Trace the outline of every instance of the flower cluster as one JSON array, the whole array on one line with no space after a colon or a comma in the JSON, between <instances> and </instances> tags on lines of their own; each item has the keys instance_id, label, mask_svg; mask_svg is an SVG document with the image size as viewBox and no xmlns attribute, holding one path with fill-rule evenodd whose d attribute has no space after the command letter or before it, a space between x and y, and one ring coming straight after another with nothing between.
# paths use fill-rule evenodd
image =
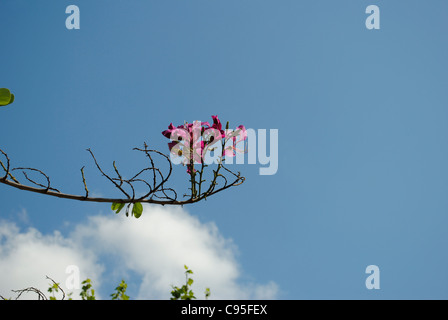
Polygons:
<instances>
[{"instance_id":1,"label":"flower cluster","mask_svg":"<svg viewBox=\"0 0 448 320\"><path fill-rule=\"evenodd\" d=\"M186 123L176 127L171 123L167 129L161 133L172 141L168 143L170 153L175 156L182 157L182 163L187 166L187 173L193 174L197 171L193 168L195 164L205 164L206 155L207 151L213 151L221 149L221 159L224 157L231 157L235 156L237 152L243 152L245 151L237 148L237 144L247 139L247 131L243 125L238 126L236 130L230 130L228 122L225 131L218 116L212 116L213 123L196 121L192 123Z\"/></svg>"}]
</instances>

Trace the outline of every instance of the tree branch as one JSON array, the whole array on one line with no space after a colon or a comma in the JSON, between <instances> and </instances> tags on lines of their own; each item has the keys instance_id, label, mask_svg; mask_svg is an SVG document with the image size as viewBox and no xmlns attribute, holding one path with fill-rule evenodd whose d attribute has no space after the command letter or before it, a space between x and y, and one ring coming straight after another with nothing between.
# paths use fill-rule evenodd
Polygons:
<instances>
[{"instance_id":1,"label":"tree branch","mask_svg":"<svg viewBox=\"0 0 448 320\"><path fill-rule=\"evenodd\" d=\"M0 149L0 153L6 158L6 163L0 160L0 166L6 174L0 178L0 183L22 190L46 195L61 198L79 201L106 203L122 203L126 204L141 203L150 203L162 205L181 205L193 203L200 201L208 197L231 187L241 184L244 180L240 173L236 174L225 167L222 163L218 164L218 168L215 172L214 176L207 191L200 194L193 194L187 195L188 199L182 200L178 200L178 194L173 188L165 186L173 172L172 162L168 156L156 150L149 149L145 142L143 149L139 148L132 149L145 154L149 161L149 166L142 169L130 179L125 179L119 171L114 161L113 163L114 171L117 177L112 177L103 170L91 149L87 149L91 156L98 171L125 196L121 198L113 197L94 197L90 196L84 170L84 165L81 169L82 181L84 187L85 195L80 195L64 193L57 189L52 187L49 176L41 170L27 167L21 167L11 168L10 163L10 159L7 153ZM155 167L155 162L152 155L158 155L165 159L170 167L165 175L159 168ZM26 171L30 171L37 172L45 178L46 184L39 183L32 179L27 175ZM134 183L142 183L147 186L148 190L144 195L136 196ZM31 185L22 183L10 173L16 170L21 170L25 178ZM234 177L234 181L229 183L227 179L224 175L218 173L221 167L232 176ZM216 190L218 176L224 179L224 185ZM152 172L150 180L146 180L141 177L146 172ZM125 184L131 189L131 193L127 192L124 188Z\"/></svg>"}]
</instances>

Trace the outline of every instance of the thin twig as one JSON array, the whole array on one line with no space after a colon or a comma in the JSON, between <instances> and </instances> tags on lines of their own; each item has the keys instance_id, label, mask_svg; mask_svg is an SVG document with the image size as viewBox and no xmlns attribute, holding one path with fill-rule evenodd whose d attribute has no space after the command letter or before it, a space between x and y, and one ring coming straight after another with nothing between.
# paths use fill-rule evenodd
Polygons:
<instances>
[{"instance_id":1,"label":"thin twig","mask_svg":"<svg viewBox=\"0 0 448 320\"><path fill-rule=\"evenodd\" d=\"M99 165L93 153L90 148L86 150L91 154L91 155L98 169L102 174L104 176L116 186L123 194L127 196L128 199L131 198L128 193L121 188L121 185L119 185L114 181L115 180L111 178L106 174L105 174Z\"/></svg>"},{"instance_id":2,"label":"thin twig","mask_svg":"<svg viewBox=\"0 0 448 320\"><path fill-rule=\"evenodd\" d=\"M83 166L80 171L81 171L82 175L82 178L85 190L86 193L85 198L88 198L89 192L88 188L87 187L86 181L84 173L84 166Z\"/></svg>"},{"instance_id":3,"label":"thin twig","mask_svg":"<svg viewBox=\"0 0 448 320\"><path fill-rule=\"evenodd\" d=\"M51 278L47 276L46 275L46 279L47 279L53 282L54 286L55 284L60 291L61 289L61 291L63 295L62 300L64 300L66 295L64 291L59 285L58 283L57 283Z\"/></svg>"}]
</instances>

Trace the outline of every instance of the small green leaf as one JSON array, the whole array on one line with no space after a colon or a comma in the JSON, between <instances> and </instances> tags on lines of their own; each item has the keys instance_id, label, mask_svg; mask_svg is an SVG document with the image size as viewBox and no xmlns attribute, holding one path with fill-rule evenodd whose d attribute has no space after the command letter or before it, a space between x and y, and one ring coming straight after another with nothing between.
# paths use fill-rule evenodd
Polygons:
<instances>
[{"instance_id":1,"label":"small green leaf","mask_svg":"<svg viewBox=\"0 0 448 320\"><path fill-rule=\"evenodd\" d=\"M122 210L125 205L124 203L112 203L112 207L111 205L112 210L116 212L117 215L121 210Z\"/></svg>"},{"instance_id":2,"label":"small green leaf","mask_svg":"<svg viewBox=\"0 0 448 320\"><path fill-rule=\"evenodd\" d=\"M193 284L194 280L190 278L189 278L187 284L188 282L189 287L190 286Z\"/></svg>"},{"instance_id":3,"label":"small green leaf","mask_svg":"<svg viewBox=\"0 0 448 320\"><path fill-rule=\"evenodd\" d=\"M140 218L140 215L141 217L143 211L143 207L141 203L139 202L138 202L134 204L132 212L135 217L136 218Z\"/></svg>"},{"instance_id":4,"label":"small green leaf","mask_svg":"<svg viewBox=\"0 0 448 320\"><path fill-rule=\"evenodd\" d=\"M129 211L131 204L130 202L126 207L126 213L125 214L127 218L129 215Z\"/></svg>"},{"instance_id":5,"label":"small green leaf","mask_svg":"<svg viewBox=\"0 0 448 320\"><path fill-rule=\"evenodd\" d=\"M6 88L0 88L0 106L5 106L13 102L14 100L14 96L12 95L11 94L10 90Z\"/></svg>"},{"instance_id":6,"label":"small green leaf","mask_svg":"<svg viewBox=\"0 0 448 320\"><path fill-rule=\"evenodd\" d=\"M210 296L211 295L210 288L206 288L205 293L204 291L205 295L205 299L208 299Z\"/></svg>"}]
</instances>

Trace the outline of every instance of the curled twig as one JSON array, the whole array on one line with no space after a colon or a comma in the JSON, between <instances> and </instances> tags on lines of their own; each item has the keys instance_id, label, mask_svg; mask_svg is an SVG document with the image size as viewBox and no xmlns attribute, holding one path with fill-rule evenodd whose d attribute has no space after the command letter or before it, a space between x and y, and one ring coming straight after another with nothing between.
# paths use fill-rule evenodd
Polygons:
<instances>
[{"instance_id":1,"label":"curled twig","mask_svg":"<svg viewBox=\"0 0 448 320\"><path fill-rule=\"evenodd\" d=\"M10 290L18 295L13 299L18 300L23 294L28 293L35 293L37 296L38 300L48 300L47 296L40 290L34 287L27 287L27 288L16 290ZM60 287L59 283L57 283L51 278L47 276L46 275L46 279L50 280L53 284L52 288L57 288L56 292L60 290L62 294L62 299L60 300L64 300L66 296L65 291ZM9 300L7 299L0 295L0 298L4 300ZM50 296L50 300L55 300L55 298ZM49 292L51 292L50 290L49 288Z\"/></svg>"},{"instance_id":2,"label":"curled twig","mask_svg":"<svg viewBox=\"0 0 448 320\"><path fill-rule=\"evenodd\" d=\"M6 163L6 168L4 165L2 161L0 159L0 164L5 172L5 176L2 178L0 180L5 180L9 177L8 176L15 182L18 183L17 179L10 173L10 160L8 156L4 151L0 149L0 151L5 157L7 162Z\"/></svg>"},{"instance_id":3,"label":"curled twig","mask_svg":"<svg viewBox=\"0 0 448 320\"><path fill-rule=\"evenodd\" d=\"M38 289L33 287L28 287L28 288L17 290L13 290L11 291L17 293L15 300L18 300L21 296L22 294L30 292L35 293L37 294L38 298L38 300L48 300L44 293Z\"/></svg>"},{"instance_id":4,"label":"curled twig","mask_svg":"<svg viewBox=\"0 0 448 320\"><path fill-rule=\"evenodd\" d=\"M30 182L40 187L45 188L46 191L51 190L56 192L60 192L60 191L54 188L50 187L50 183L51 184L49 176L42 172L41 170L33 168L25 168L20 167L16 168L13 168L12 171L17 170L22 170L22 172L26 179ZM47 181L47 185L46 186L36 182L27 176L26 170L37 172L43 176L44 176Z\"/></svg>"},{"instance_id":5,"label":"curled twig","mask_svg":"<svg viewBox=\"0 0 448 320\"><path fill-rule=\"evenodd\" d=\"M61 291L63 295L62 300L64 300L66 296L65 291L60 287L59 283L57 283L51 278L47 276L46 275L46 279L47 279L53 282L54 286L56 286L58 289L59 290Z\"/></svg>"}]
</instances>

